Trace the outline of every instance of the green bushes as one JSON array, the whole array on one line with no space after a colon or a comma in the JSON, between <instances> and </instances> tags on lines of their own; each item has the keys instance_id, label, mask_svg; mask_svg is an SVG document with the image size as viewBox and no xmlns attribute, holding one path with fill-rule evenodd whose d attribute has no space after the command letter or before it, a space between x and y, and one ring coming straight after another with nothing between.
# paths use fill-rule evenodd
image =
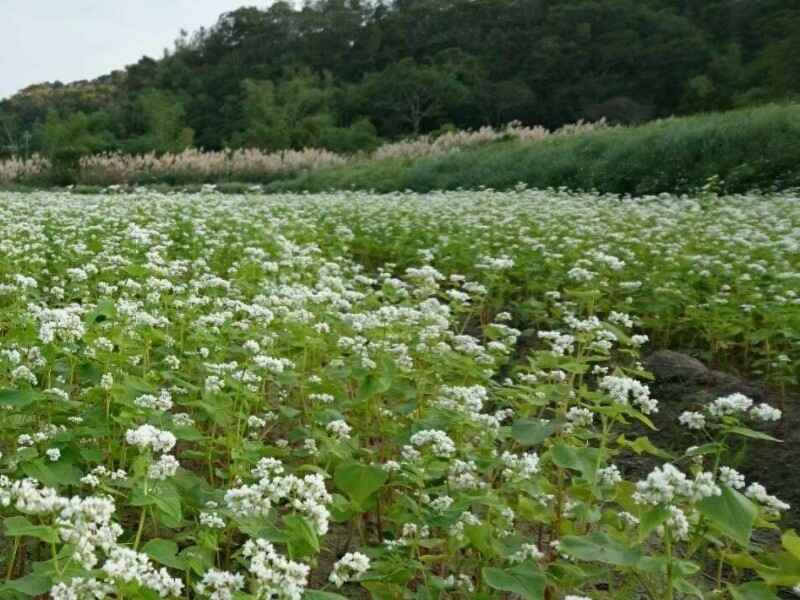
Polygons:
<instances>
[{"instance_id":1,"label":"green bushes","mask_svg":"<svg viewBox=\"0 0 800 600\"><path fill-rule=\"evenodd\" d=\"M800 185L800 105L790 104L664 120L633 128L604 129L575 136L551 137L531 144L517 140L496 142L450 154L409 161L393 160L367 162L323 169L286 180L278 180L267 186L270 191L317 191L331 189L373 189L377 191L492 188L507 189L523 183L531 187L562 187L616 193L644 194L687 191L701 187L710 177L719 176L721 190L733 192L755 189L784 189Z\"/></svg>"}]
</instances>

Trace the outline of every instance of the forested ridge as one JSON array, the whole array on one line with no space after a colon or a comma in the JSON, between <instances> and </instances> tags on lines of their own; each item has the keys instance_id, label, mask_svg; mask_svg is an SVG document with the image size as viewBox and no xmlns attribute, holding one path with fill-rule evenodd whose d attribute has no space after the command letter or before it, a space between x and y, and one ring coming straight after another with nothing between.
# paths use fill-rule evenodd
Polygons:
<instances>
[{"instance_id":1,"label":"forested ridge","mask_svg":"<svg viewBox=\"0 0 800 600\"><path fill-rule=\"evenodd\" d=\"M345 153L374 148L382 139L403 137L450 128L467 129L516 121L553 128L582 119L631 124L660 117L748 106L796 95L800 87L800 3L784 0L389 0L316 0L295 8L285 1L223 13L216 24L192 33L184 32L160 59L148 58L92 81L45 83L28 87L0 104L0 145L5 155L39 153L58 159L111 150L131 153L176 151L191 146L209 149L256 147L269 150L315 146Z\"/></svg>"}]
</instances>

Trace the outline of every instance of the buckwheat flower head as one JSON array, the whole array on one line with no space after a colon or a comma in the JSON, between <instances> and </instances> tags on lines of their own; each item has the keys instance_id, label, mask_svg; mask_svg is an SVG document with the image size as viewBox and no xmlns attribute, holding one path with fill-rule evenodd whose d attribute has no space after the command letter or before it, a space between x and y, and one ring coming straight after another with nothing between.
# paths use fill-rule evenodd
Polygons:
<instances>
[{"instance_id":1,"label":"buckwheat flower head","mask_svg":"<svg viewBox=\"0 0 800 600\"><path fill-rule=\"evenodd\" d=\"M781 411L765 403L762 403L751 408L750 413L751 416L762 421L776 421L780 420L782 415Z\"/></svg>"},{"instance_id":2,"label":"buckwheat flower head","mask_svg":"<svg viewBox=\"0 0 800 600\"><path fill-rule=\"evenodd\" d=\"M745 412L751 408L753 404L752 400L746 396L740 393L735 393L730 395L718 398L708 405L708 412L716 417L720 417L728 415L732 415Z\"/></svg>"},{"instance_id":3,"label":"buckwheat flower head","mask_svg":"<svg viewBox=\"0 0 800 600\"><path fill-rule=\"evenodd\" d=\"M721 466L719 472L719 478L720 482L734 489L742 489L745 485L745 476L734 469L727 466Z\"/></svg>"},{"instance_id":4,"label":"buckwheat flower head","mask_svg":"<svg viewBox=\"0 0 800 600\"><path fill-rule=\"evenodd\" d=\"M175 475L180 465L176 458L170 454L163 454L159 459L148 467L148 478L155 480L163 480Z\"/></svg>"},{"instance_id":5,"label":"buckwheat flower head","mask_svg":"<svg viewBox=\"0 0 800 600\"><path fill-rule=\"evenodd\" d=\"M771 515L778 516L781 512L789 510L791 506L772 495L768 494L764 486L758 483L753 482L746 488L745 493L746 496L759 502L763 505L766 512Z\"/></svg>"},{"instance_id":6,"label":"buckwheat flower head","mask_svg":"<svg viewBox=\"0 0 800 600\"><path fill-rule=\"evenodd\" d=\"M703 429L706 425L706 418L702 413L689 411L684 411L678 418L679 423L686 426L689 429L696 430Z\"/></svg>"},{"instance_id":7,"label":"buckwheat flower head","mask_svg":"<svg viewBox=\"0 0 800 600\"><path fill-rule=\"evenodd\" d=\"M301 600L306 586L310 569L307 565L289 560L277 552L269 541L263 539L247 540L242 551L243 556L249 559L249 571L256 581L256 597L262 600Z\"/></svg>"},{"instance_id":8,"label":"buckwheat flower head","mask_svg":"<svg viewBox=\"0 0 800 600\"><path fill-rule=\"evenodd\" d=\"M326 426L326 430L330 433L335 435L341 440L346 440L350 438L351 427L343 420L333 420Z\"/></svg>"},{"instance_id":9,"label":"buckwheat flower head","mask_svg":"<svg viewBox=\"0 0 800 600\"><path fill-rule=\"evenodd\" d=\"M151 425L145 424L134 430L130 429L126 431L126 443L136 446L141 450L150 449L155 452L160 453L167 452L175 446L176 438L171 432L159 430Z\"/></svg>"},{"instance_id":10,"label":"buckwheat flower head","mask_svg":"<svg viewBox=\"0 0 800 600\"><path fill-rule=\"evenodd\" d=\"M598 480L600 484L607 487L611 487L621 482L622 480L622 476L617 466L615 465L610 465L600 469L597 472Z\"/></svg>"},{"instance_id":11,"label":"buckwheat flower head","mask_svg":"<svg viewBox=\"0 0 800 600\"><path fill-rule=\"evenodd\" d=\"M594 415L592 411L585 408L573 406L568 411L566 415L567 418L574 427L589 427L593 423Z\"/></svg>"},{"instance_id":12,"label":"buckwheat flower head","mask_svg":"<svg viewBox=\"0 0 800 600\"><path fill-rule=\"evenodd\" d=\"M633 496L635 503L656 505L670 503L676 498L682 498L697 500L710 496L721 495L721 490L714 482L712 474L702 472L697 475L694 481L688 479L686 475L669 463L657 467L643 480L636 483L636 491Z\"/></svg>"},{"instance_id":13,"label":"buckwheat flower head","mask_svg":"<svg viewBox=\"0 0 800 600\"><path fill-rule=\"evenodd\" d=\"M111 391L114 381L112 373L104 373L101 377L100 385L103 390L107 391Z\"/></svg>"},{"instance_id":14,"label":"buckwheat flower head","mask_svg":"<svg viewBox=\"0 0 800 600\"><path fill-rule=\"evenodd\" d=\"M157 571L153 566L148 556L137 552L131 549L120 546L112 548L107 559L101 569L110 577L127 583L133 582L153 590L161 597L180 596L183 588L183 582L179 579L173 578L164 567Z\"/></svg>"},{"instance_id":15,"label":"buckwheat flower head","mask_svg":"<svg viewBox=\"0 0 800 600\"><path fill-rule=\"evenodd\" d=\"M538 561L544 556L536 544L528 543L523 543L518 551L513 554L509 557L509 561L513 563L521 563L530 560Z\"/></svg>"},{"instance_id":16,"label":"buckwheat flower head","mask_svg":"<svg viewBox=\"0 0 800 600\"><path fill-rule=\"evenodd\" d=\"M518 456L506 451L501 455L501 460L505 466L503 472L503 476L508 479L529 480L539 471L539 456L534 452L529 452Z\"/></svg>"},{"instance_id":17,"label":"buckwheat flower head","mask_svg":"<svg viewBox=\"0 0 800 600\"><path fill-rule=\"evenodd\" d=\"M341 559L334 564L333 569L329 576L329 581L338 587L349 581L357 581L370 569L370 559L365 555L358 552L345 554Z\"/></svg>"},{"instance_id":18,"label":"buckwheat flower head","mask_svg":"<svg viewBox=\"0 0 800 600\"><path fill-rule=\"evenodd\" d=\"M643 413L648 414L658 412L658 402L650 397L650 391L648 387L640 382L631 378L623 376L604 376L600 382L600 388L607 392L614 402L625 405L632 404L638 406Z\"/></svg>"},{"instance_id":19,"label":"buckwheat flower head","mask_svg":"<svg viewBox=\"0 0 800 600\"><path fill-rule=\"evenodd\" d=\"M108 597L114 592L114 587L107 583L101 582L94 578L74 577L68 582L64 582L57 584L51 588L49 597L53 600L101 600Z\"/></svg>"},{"instance_id":20,"label":"buckwheat flower head","mask_svg":"<svg viewBox=\"0 0 800 600\"><path fill-rule=\"evenodd\" d=\"M414 434L410 439L411 444L417 447L428 445L432 447L433 453L440 457L447 458L455 454L456 448L454 443L445 432L438 430L423 430Z\"/></svg>"},{"instance_id":21,"label":"buckwheat flower head","mask_svg":"<svg viewBox=\"0 0 800 600\"><path fill-rule=\"evenodd\" d=\"M245 583L245 579L241 574L228 572L215 569L210 569L204 573L202 580L197 584L195 588L200 595L209 598L209 600L232 600L234 593L243 589Z\"/></svg>"}]
</instances>

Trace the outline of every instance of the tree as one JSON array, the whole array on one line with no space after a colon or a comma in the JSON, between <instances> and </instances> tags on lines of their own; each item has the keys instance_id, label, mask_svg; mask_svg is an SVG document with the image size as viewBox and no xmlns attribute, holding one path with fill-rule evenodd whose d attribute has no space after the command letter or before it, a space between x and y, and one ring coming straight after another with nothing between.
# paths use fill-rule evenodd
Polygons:
<instances>
[{"instance_id":1,"label":"tree","mask_svg":"<svg viewBox=\"0 0 800 600\"><path fill-rule=\"evenodd\" d=\"M444 115L448 108L464 101L468 94L467 88L453 76L451 72L436 66L418 64L411 59L404 59L390 66L378 73L367 76L363 86L363 94L371 107L373 115L380 121L384 121L390 131L399 132L398 123L408 125L414 135L419 135L423 122Z\"/></svg>"},{"instance_id":2,"label":"tree","mask_svg":"<svg viewBox=\"0 0 800 600\"><path fill-rule=\"evenodd\" d=\"M145 130L141 140L144 146L161 153L168 152L178 152L192 145L194 134L193 130L184 124L184 118L185 112L181 103L168 93L160 90L151 89L146 91L139 96L137 104Z\"/></svg>"},{"instance_id":3,"label":"tree","mask_svg":"<svg viewBox=\"0 0 800 600\"><path fill-rule=\"evenodd\" d=\"M243 109L243 129L235 134L230 144L236 147L251 147L269 150L275 150L288 147L291 141L291 136L286 116L279 104L276 96L275 85L270 81L263 81L245 80L242 85L244 90Z\"/></svg>"},{"instance_id":4,"label":"tree","mask_svg":"<svg viewBox=\"0 0 800 600\"><path fill-rule=\"evenodd\" d=\"M101 136L91 130L91 119L82 112L75 113L66 117L61 117L54 109L48 112L45 122L37 127L35 135L39 146L47 157L53 162L67 166L73 165L82 156L98 151L103 145L103 140Z\"/></svg>"}]
</instances>

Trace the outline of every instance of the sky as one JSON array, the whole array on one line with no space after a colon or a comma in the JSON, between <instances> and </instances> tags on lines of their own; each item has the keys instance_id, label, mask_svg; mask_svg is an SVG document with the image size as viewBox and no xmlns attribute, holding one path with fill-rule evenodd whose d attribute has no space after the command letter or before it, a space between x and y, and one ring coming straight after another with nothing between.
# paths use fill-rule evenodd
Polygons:
<instances>
[{"instance_id":1,"label":"sky","mask_svg":"<svg viewBox=\"0 0 800 600\"><path fill-rule=\"evenodd\" d=\"M269 3L263 0L0 0L0 100L33 83L58 80L65 83L76 80L93 78L135 62L142 56L161 57L164 48L171 48L181 29L192 32L200 27L213 25L220 14L242 6L265 6Z\"/></svg>"}]
</instances>

